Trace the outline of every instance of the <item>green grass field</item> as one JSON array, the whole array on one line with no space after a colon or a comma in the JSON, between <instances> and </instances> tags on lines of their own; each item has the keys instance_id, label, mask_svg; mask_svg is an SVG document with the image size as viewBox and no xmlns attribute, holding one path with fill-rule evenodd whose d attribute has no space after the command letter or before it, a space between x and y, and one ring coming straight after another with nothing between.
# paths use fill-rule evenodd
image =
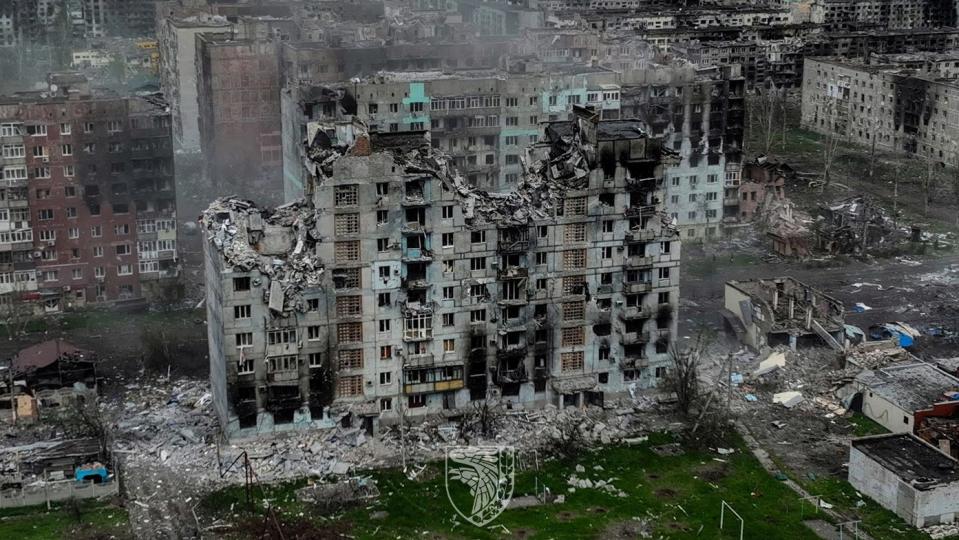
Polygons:
<instances>
[{"instance_id":1,"label":"green grass field","mask_svg":"<svg viewBox=\"0 0 959 540\"><path fill-rule=\"evenodd\" d=\"M69 504L54 505L50 511L44 506L4 509L0 510L0 538L15 540L48 540L66 538L73 540L100 538L131 538L128 526L128 516L126 510L105 502L93 501L82 501L78 503L79 512L75 513Z\"/></svg>"},{"instance_id":2,"label":"green grass field","mask_svg":"<svg viewBox=\"0 0 959 540\"><path fill-rule=\"evenodd\" d=\"M517 473L514 496L533 493L537 485L548 487L553 493L566 495L565 503L506 511L487 528L474 527L455 514L447 498L441 464L434 464L414 482L396 470L371 472L381 492L380 498L368 506L350 509L326 518L295 500L293 493L304 481L258 489L257 497L267 499L278 510L280 522L294 522L310 515L317 526L330 526L358 538L502 538L506 528L515 538L631 538L623 528L636 530L644 520L653 538L739 538L738 525L724 532L719 530L721 500L732 506L746 520L746 538L779 538L784 530L790 531L790 538L807 539L817 538L801 523L803 515L797 497L788 488L765 472L757 461L740 446L731 456L692 451L679 456L660 457L649 446L668 442L670 438L660 434L640 446L614 446L583 454L574 460L544 461L539 472L527 471ZM232 488L210 495L203 505L208 516L243 522L243 488ZM627 496L623 497L590 488L568 492L567 479L578 463L587 469L577 477L609 481ZM240 532L233 532L236 538L249 537ZM807 502L805 517L811 512Z\"/></svg>"}]
</instances>

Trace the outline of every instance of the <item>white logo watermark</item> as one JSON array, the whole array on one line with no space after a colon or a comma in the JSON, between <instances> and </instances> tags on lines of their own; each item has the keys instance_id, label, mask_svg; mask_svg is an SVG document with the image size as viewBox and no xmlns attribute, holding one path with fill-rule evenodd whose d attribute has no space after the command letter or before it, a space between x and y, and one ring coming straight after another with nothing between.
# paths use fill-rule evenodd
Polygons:
<instances>
[{"instance_id":1,"label":"white logo watermark","mask_svg":"<svg viewBox=\"0 0 959 540\"><path fill-rule=\"evenodd\" d=\"M500 515L510 502L514 490L515 455L514 448L507 446L452 446L447 448L445 464L445 483L448 499L457 513L469 522L478 527L484 526ZM451 491L451 482L459 482L467 487L472 498L471 507L461 509Z\"/></svg>"}]
</instances>

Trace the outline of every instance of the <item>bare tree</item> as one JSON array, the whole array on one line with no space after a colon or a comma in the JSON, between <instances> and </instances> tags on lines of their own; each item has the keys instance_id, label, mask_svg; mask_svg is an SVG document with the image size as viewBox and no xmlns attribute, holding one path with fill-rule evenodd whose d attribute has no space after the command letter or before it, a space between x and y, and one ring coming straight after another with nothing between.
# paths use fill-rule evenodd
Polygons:
<instances>
[{"instance_id":1,"label":"bare tree","mask_svg":"<svg viewBox=\"0 0 959 540\"><path fill-rule=\"evenodd\" d=\"M776 88L774 84L770 82L770 87L762 87L758 88L755 95L752 99L749 107L751 115L755 115L755 120L759 130L760 140L765 154L769 152L774 138L777 125L777 111L781 109L784 113L784 105L780 103L781 97L785 93Z\"/></svg>"},{"instance_id":2,"label":"bare tree","mask_svg":"<svg viewBox=\"0 0 959 540\"><path fill-rule=\"evenodd\" d=\"M840 141L844 138L845 134L844 124L840 121L835 100L830 99L826 106L827 110L827 130L823 140L823 146L822 150L823 160L823 167L822 188L823 192L830 185L831 179L830 173L838 153L839 145Z\"/></svg>"},{"instance_id":3,"label":"bare tree","mask_svg":"<svg viewBox=\"0 0 959 540\"><path fill-rule=\"evenodd\" d=\"M680 351L677 345L673 344L669 351L671 365L663 379L662 385L664 389L676 395L678 409L684 416L688 416L703 395L699 378L699 367L701 360L710 341L709 336L705 331L701 331L690 348Z\"/></svg>"}]
</instances>

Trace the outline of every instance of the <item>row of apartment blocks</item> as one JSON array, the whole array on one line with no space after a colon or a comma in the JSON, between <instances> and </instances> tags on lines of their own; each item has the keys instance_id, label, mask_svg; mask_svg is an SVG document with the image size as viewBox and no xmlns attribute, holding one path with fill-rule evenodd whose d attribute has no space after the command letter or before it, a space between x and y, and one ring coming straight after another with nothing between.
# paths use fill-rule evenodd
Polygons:
<instances>
[{"instance_id":1,"label":"row of apartment blocks","mask_svg":"<svg viewBox=\"0 0 959 540\"><path fill-rule=\"evenodd\" d=\"M669 350L677 328L680 241L669 217L663 214L663 166L675 157L635 121L600 120L598 115L582 109L573 121L547 124L544 138L525 153L531 171L512 195L492 196L469 186L444 157L430 148L426 132L358 133L346 152L321 151L332 144L318 127L311 127L315 177L309 178L308 198L262 217L259 209L234 200L216 202L203 217L212 239L205 245L212 387L221 423L229 436L323 426L336 420L327 407L364 417L368 424L459 408L493 396L524 407L597 403L632 387L654 387L669 366Z\"/></svg>"},{"instance_id":2,"label":"row of apartment blocks","mask_svg":"<svg viewBox=\"0 0 959 540\"><path fill-rule=\"evenodd\" d=\"M0 47L28 46L35 43L66 44L72 39L97 38L108 36L147 36L153 31L155 0L6 0L0 3Z\"/></svg>"},{"instance_id":3,"label":"row of apartment blocks","mask_svg":"<svg viewBox=\"0 0 959 540\"><path fill-rule=\"evenodd\" d=\"M280 98L283 117L284 188L287 202L302 196L309 172L304 168L300 142L307 137L307 124L316 121L332 132L351 123L353 117L382 132L429 130L433 147L447 154L472 186L495 192L507 192L515 188L523 173L522 149L539 141L542 123L569 120L573 106L581 105L594 107L603 120L632 119L681 157L666 168L666 211L675 219L684 239L696 240L720 234L723 191L727 183L735 184L739 179L744 111L744 88L734 69L700 69L680 64L650 66L647 70L618 73L602 69L573 67L549 75L493 72L462 72L455 78L435 72L385 74L330 88L305 85L285 89Z\"/></svg>"},{"instance_id":4,"label":"row of apartment blocks","mask_svg":"<svg viewBox=\"0 0 959 540\"><path fill-rule=\"evenodd\" d=\"M879 149L917 154L933 162L942 162L959 165L959 132L954 121L959 117L959 85L956 78L959 73L959 55L952 53L918 53L906 55L871 55L867 61L836 58L806 58L802 105L802 126L821 133L837 133L850 142Z\"/></svg>"},{"instance_id":5,"label":"row of apartment blocks","mask_svg":"<svg viewBox=\"0 0 959 540\"><path fill-rule=\"evenodd\" d=\"M136 300L153 293L162 295L167 279L177 276L175 199L169 117L165 104L159 96L127 97L92 93L83 80L73 76L51 76L50 91L25 93L0 98L0 171L0 301L5 306L33 306L50 313L90 303Z\"/></svg>"}]
</instances>

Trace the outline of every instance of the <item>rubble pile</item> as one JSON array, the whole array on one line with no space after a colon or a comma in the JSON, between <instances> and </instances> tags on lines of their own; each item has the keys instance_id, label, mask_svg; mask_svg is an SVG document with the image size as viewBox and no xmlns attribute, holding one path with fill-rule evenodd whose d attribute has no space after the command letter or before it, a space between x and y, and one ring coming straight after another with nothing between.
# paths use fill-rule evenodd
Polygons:
<instances>
[{"instance_id":1,"label":"rubble pile","mask_svg":"<svg viewBox=\"0 0 959 540\"><path fill-rule=\"evenodd\" d=\"M559 409L553 406L535 410L497 410L494 432L485 440L463 440L463 428L445 419L409 426L389 426L374 439L358 427L338 427L325 430L293 432L279 436L222 443L215 419L208 382L184 379L167 383L126 385L127 397L103 404L114 433L114 448L129 475L142 471L155 476L157 468L175 470L178 476L189 477L196 485L206 487L242 482L245 476L242 466L227 467L245 451L257 479L266 482L308 476L347 475L361 470L443 459L446 446L461 442L475 444L508 442L519 449L542 449L564 435L561 430L576 430L580 441L590 445L611 443L632 436L648 427L641 423L636 413L649 409L649 400L641 400L616 408Z\"/></svg>"},{"instance_id":2,"label":"rubble pile","mask_svg":"<svg viewBox=\"0 0 959 540\"><path fill-rule=\"evenodd\" d=\"M832 254L861 252L868 248L905 238L892 220L881 207L865 196L857 196L839 201L829 206L820 207L818 216L814 228L819 249Z\"/></svg>"},{"instance_id":3,"label":"rubble pile","mask_svg":"<svg viewBox=\"0 0 959 540\"><path fill-rule=\"evenodd\" d=\"M258 209L254 203L232 197L216 199L204 212L201 220L207 231L208 237L222 254L226 262L232 267L242 271L251 271L255 269L271 280L267 300L271 308L279 312L292 308L305 311L306 307L298 294L305 288L318 285L324 268L313 256L313 248L322 235L316 228L315 212L302 202L290 203L279 207L271 212ZM266 237L265 232L267 228L288 231L290 235L270 235L270 238L280 238L278 246L261 243Z\"/></svg>"}]
</instances>

